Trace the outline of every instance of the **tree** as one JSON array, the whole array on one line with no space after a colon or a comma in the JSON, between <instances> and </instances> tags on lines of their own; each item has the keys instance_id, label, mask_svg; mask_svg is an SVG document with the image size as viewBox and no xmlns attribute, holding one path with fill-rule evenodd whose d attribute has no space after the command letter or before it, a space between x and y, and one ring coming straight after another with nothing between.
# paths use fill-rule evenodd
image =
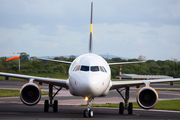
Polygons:
<instances>
[{"instance_id":1,"label":"tree","mask_svg":"<svg viewBox=\"0 0 180 120\"><path fill-rule=\"evenodd\" d=\"M37 57L30 57L30 61L36 61L37 59Z\"/></svg>"},{"instance_id":2,"label":"tree","mask_svg":"<svg viewBox=\"0 0 180 120\"><path fill-rule=\"evenodd\" d=\"M76 57L77 56L71 55L69 59L71 61L73 61Z\"/></svg>"},{"instance_id":3,"label":"tree","mask_svg":"<svg viewBox=\"0 0 180 120\"><path fill-rule=\"evenodd\" d=\"M141 55L138 57L138 60L142 61L146 61L146 57Z\"/></svg>"},{"instance_id":4,"label":"tree","mask_svg":"<svg viewBox=\"0 0 180 120\"><path fill-rule=\"evenodd\" d=\"M112 58L111 60L115 62L121 62L123 60L120 58Z\"/></svg>"},{"instance_id":5,"label":"tree","mask_svg":"<svg viewBox=\"0 0 180 120\"><path fill-rule=\"evenodd\" d=\"M70 58L75 59L76 57L77 56L71 55Z\"/></svg>"},{"instance_id":6,"label":"tree","mask_svg":"<svg viewBox=\"0 0 180 120\"><path fill-rule=\"evenodd\" d=\"M176 58L172 60L177 63L178 61L179 63L178 59L177 60Z\"/></svg>"},{"instance_id":7,"label":"tree","mask_svg":"<svg viewBox=\"0 0 180 120\"><path fill-rule=\"evenodd\" d=\"M24 52L22 52L20 58L21 62L29 62L29 54L28 54Z\"/></svg>"}]
</instances>

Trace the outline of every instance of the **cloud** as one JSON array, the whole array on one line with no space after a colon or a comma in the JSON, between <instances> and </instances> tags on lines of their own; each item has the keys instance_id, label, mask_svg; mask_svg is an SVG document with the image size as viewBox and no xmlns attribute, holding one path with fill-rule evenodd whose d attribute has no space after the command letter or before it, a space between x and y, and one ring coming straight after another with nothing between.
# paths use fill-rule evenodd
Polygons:
<instances>
[{"instance_id":1,"label":"cloud","mask_svg":"<svg viewBox=\"0 0 180 120\"><path fill-rule=\"evenodd\" d=\"M147 57L147 59L168 59L172 57L180 60L178 54L180 50L178 46L180 44L179 40L180 22L180 1L176 0L147 0L149 1L139 0L135 1L131 0L126 1L122 0L93 0L94 4L93 21L94 25L93 26L94 30L93 35L93 52L104 54L108 53L128 58L137 57L141 54ZM0 56L8 55L12 55L13 52L17 52L24 51L33 56L46 55L48 56L53 55L69 55L74 54L76 55L88 52L89 29L90 11L90 0L83 1L79 0L75 1L73 0L65 1L55 0L51 1L47 0L39 0L37 1L33 0L29 1L17 0L0 0L0 17L1 15L0 24Z\"/></svg>"},{"instance_id":2,"label":"cloud","mask_svg":"<svg viewBox=\"0 0 180 120\"><path fill-rule=\"evenodd\" d=\"M179 57L172 54L170 53L179 53L180 49L178 49L180 35L178 35L178 30L180 30L180 26L166 25L164 25L159 28L155 28L151 26L148 26L148 24L142 23L143 26L134 26L127 24L113 24L115 25L101 24L95 25L94 29L99 29L96 31L101 31L100 34L95 33L95 35L99 38L103 38L102 43L104 44L97 44L95 48L97 53L106 53L115 54L119 56L129 57L129 56L137 58L141 53L149 59L155 59L152 57L156 55L156 58L163 59L169 59L168 56L177 57ZM109 31L112 34L108 34Z\"/></svg>"},{"instance_id":3,"label":"cloud","mask_svg":"<svg viewBox=\"0 0 180 120\"><path fill-rule=\"evenodd\" d=\"M10 29L0 28L0 37L1 35L0 42L1 43L0 46L1 50L0 52L1 56L9 55L17 51L23 52L27 52L28 54L37 55L45 55L48 53L51 55L56 55L61 54L65 55L70 53L71 52L75 54L74 49L78 49L81 51L78 53L84 53L81 48L83 48L87 45L88 47L88 40L85 43L84 41L85 36L87 35L87 37L88 38L88 34L89 33L84 34L77 32L64 30L65 27L62 27L58 26L58 28L54 35L50 35L42 34L38 31L43 27L39 26L33 26L29 24L25 24L19 29ZM7 49L10 51L8 53L4 51ZM83 44L86 43L86 44L85 45Z\"/></svg>"}]
</instances>

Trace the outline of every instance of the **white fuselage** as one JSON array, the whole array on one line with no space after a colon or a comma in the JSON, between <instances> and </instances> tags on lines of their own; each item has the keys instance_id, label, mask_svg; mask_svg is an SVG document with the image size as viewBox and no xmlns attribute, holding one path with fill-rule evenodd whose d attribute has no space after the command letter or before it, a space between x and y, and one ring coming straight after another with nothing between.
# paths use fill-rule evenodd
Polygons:
<instances>
[{"instance_id":1,"label":"white fuselage","mask_svg":"<svg viewBox=\"0 0 180 120\"><path fill-rule=\"evenodd\" d=\"M105 96L109 93L109 89L111 86L111 73L110 68L108 64L103 58L98 55L91 53L87 53L89 54L85 54L78 57L73 61L69 69L69 75L68 84L70 91L71 94L76 96L89 97L93 98L96 97L101 96Z\"/></svg>"}]
</instances>

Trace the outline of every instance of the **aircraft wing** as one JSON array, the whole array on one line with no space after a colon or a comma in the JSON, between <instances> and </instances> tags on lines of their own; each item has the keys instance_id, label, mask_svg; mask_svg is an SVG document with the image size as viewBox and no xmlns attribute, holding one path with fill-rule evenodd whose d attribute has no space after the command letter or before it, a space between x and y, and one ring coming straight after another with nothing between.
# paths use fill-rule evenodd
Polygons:
<instances>
[{"instance_id":1,"label":"aircraft wing","mask_svg":"<svg viewBox=\"0 0 180 120\"><path fill-rule=\"evenodd\" d=\"M127 81L112 81L112 85L110 89L110 90L117 89L125 87L127 87L139 85L149 85L154 83L158 83L171 82L175 82L180 81L180 78L176 78L172 79L163 79L149 80L141 80Z\"/></svg>"},{"instance_id":2,"label":"aircraft wing","mask_svg":"<svg viewBox=\"0 0 180 120\"><path fill-rule=\"evenodd\" d=\"M56 60L46 59L40 58L36 58L39 60L47 61L59 63L70 64L73 62L66 61Z\"/></svg>"},{"instance_id":3,"label":"aircraft wing","mask_svg":"<svg viewBox=\"0 0 180 120\"><path fill-rule=\"evenodd\" d=\"M118 65L129 64L142 63L146 62L144 61L137 61L135 62L124 62L112 63L107 63L111 66L114 65Z\"/></svg>"},{"instance_id":4,"label":"aircraft wing","mask_svg":"<svg viewBox=\"0 0 180 120\"><path fill-rule=\"evenodd\" d=\"M50 84L59 86L63 87L67 89L69 88L67 84L67 80L57 79L52 78L38 77L34 76L22 75L17 74L7 73L0 72L0 76L10 77L23 79L36 81L39 82Z\"/></svg>"}]
</instances>

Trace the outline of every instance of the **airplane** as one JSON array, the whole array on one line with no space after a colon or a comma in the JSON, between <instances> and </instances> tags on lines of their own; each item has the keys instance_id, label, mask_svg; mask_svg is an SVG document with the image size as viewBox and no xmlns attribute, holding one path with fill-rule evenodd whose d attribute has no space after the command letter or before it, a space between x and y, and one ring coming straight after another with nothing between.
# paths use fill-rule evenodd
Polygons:
<instances>
[{"instance_id":1,"label":"airplane","mask_svg":"<svg viewBox=\"0 0 180 120\"><path fill-rule=\"evenodd\" d=\"M150 84L156 83L180 81L180 78L170 79L145 80L129 81L111 81L111 73L110 66L114 65L131 64L142 63L146 61L127 62L111 63L107 63L105 59L100 56L96 54L92 53L92 40L93 28L92 21L93 7L93 3L91 2L90 32L89 47L89 53L81 55L74 60L73 62L56 60L46 59L38 59L41 60L60 63L65 64L70 64L69 71L68 70L69 76L67 80L48 78L32 76L7 73L0 72L0 76L5 76L6 81L11 77L25 79L30 81L23 85L20 89L20 98L22 102L26 105L31 106L36 105L40 101L41 97L41 88L35 82L39 82L40 86L43 83L49 84L49 100L44 100L44 112L48 112L50 107L52 107L54 112L58 112L58 101L54 99L58 92L63 88L68 89L73 96L80 96L84 98L87 102L86 106L88 107L83 112L83 116L91 118L95 114L92 112L90 102L97 97L102 97L107 96L110 90L116 90L124 100L124 103L122 102L119 103L119 114L123 114L124 110L128 110L128 114L133 114L133 106L132 102L128 103L130 87L134 86L145 85L145 87L140 88L136 95L138 105L144 109L151 109L155 107L158 101L158 92L154 88L150 87ZM53 88L57 89L56 93L53 94ZM123 97L122 92L125 89L125 94Z\"/></svg>"}]
</instances>

